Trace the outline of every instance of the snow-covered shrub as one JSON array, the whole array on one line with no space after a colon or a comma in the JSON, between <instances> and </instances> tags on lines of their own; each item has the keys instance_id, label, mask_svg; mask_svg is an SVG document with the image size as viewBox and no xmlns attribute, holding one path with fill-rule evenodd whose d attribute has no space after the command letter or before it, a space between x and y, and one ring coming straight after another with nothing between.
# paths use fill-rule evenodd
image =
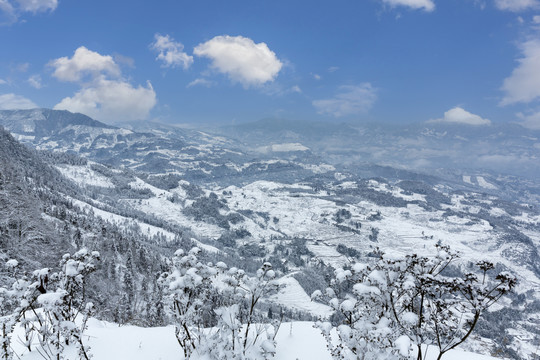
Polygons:
<instances>
[{"instance_id":1,"label":"snow-covered shrub","mask_svg":"<svg viewBox=\"0 0 540 360\"><path fill-rule=\"evenodd\" d=\"M280 321L276 320L273 324L268 324L265 315L257 311L257 305L261 299L276 289L275 274L270 263L264 263L253 278L249 276L242 270L233 267L224 273L216 284L221 306L215 310L217 317L217 326L208 333L205 340L205 347L199 354L205 353L213 359L220 360L233 359L245 360L268 359L273 357L276 348L275 337ZM224 270L225 263L218 263L217 268Z\"/></svg>"},{"instance_id":2,"label":"snow-covered shrub","mask_svg":"<svg viewBox=\"0 0 540 360\"><path fill-rule=\"evenodd\" d=\"M9 360L13 359L13 352L11 348L12 334L17 321L18 303L17 292L13 289L8 289L0 286L0 360ZM18 263L16 260L8 260L6 263L6 267L8 271L14 274Z\"/></svg>"},{"instance_id":3,"label":"snow-covered shrub","mask_svg":"<svg viewBox=\"0 0 540 360\"><path fill-rule=\"evenodd\" d=\"M212 304L207 301L211 296L213 286L212 279L218 274L215 267L203 264L198 260L199 248L193 248L186 255L182 249L176 251L170 265L170 270L161 276L160 282L164 289L164 294L169 308L169 312L174 319L177 339L184 352L185 359L189 359L194 351L198 348L204 334L204 320L212 310Z\"/></svg>"},{"instance_id":4,"label":"snow-covered shrub","mask_svg":"<svg viewBox=\"0 0 540 360\"><path fill-rule=\"evenodd\" d=\"M417 359L423 359L421 344L434 345L439 349L439 359L447 352L462 344L472 333L483 311L499 300L504 295L511 291L516 284L516 278L512 275L504 272L491 277L490 272L494 267L492 263L485 261L477 262L477 273L468 273L461 277L446 277L441 274L449 265L458 259L459 255L446 246L437 245L437 255L432 257L410 255L400 259L383 258L379 264L383 268L389 288L389 297L395 320L401 332L409 338L418 349Z\"/></svg>"},{"instance_id":5,"label":"snow-covered shrub","mask_svg":"<svg viewBox=\"0 0 540 360\"><path fill-rule=\"evenodd\" d=\"M435 345L439 350L439 359L447 352L463 343L472 332L482 312L511 290L516 284L516 278L507 273L500 273L490 280L488 272L493 269L493 264L483 261L478 263L478 273L467 273L462 277L446 277L441 274L448 266L458 258L458 254L451 251L449 247L437 245L437 255L430 257L421 256L414 254L399 258L392 258L384 255L372 266L355 263L350 270L338 269L335 273L334 288L329 288L325 292L315 291L311 298L315 300L326 299L339 316L340 324L337 328L338 340L337 344L333 344L330 333L332 324L319 322L317 325L327 339L329 348L334 359L392 359L408 356L412 346L417 347L417 359L423 359L422 345Z\"/></svg>"},{"instance_id":6,"label":"snow-covered shrub","mask_svg":"<svg viewBox=\"0 0 540 360\"><path fill-rule=\"evenodd\" d=\"M275 335L274 326L263 324L264 320L255 309L262 297L276 287L274 279L275 275L269 262L264 264L254 277L250 277L242 269L232 268L228 269L224 263L204 264L196 257L200 252L199 248L194 248L186 254L181 250L177 251L171 261L171 269L161 276L160 282L164 288L165 298L170 314L174 320L177 340L182 348L186 359L201 357L213 359L256 359L272 357L275 352Z\"/></svg>"},{"instance_id":7,"label":"snow-covered shrub","mask_svg":"<svg viewBox=\"0 0 540 360\"><path fill-rule=\"evenodd\" d=\"M396 328L396 324L393 319L384 276L381 272L366 265L356 263L349 270L339 269L335 270L335 278L332 284L334 288L327 288L324 292L317 290L312 295L313 300L326 301L335 311L335 318L339 319L339 324L336 328L338 341L333 341L331 333L333 327L331 323L319 321L315 324L321 331L327 342L327 346L333 358L345 360L368 359L403 359L408 357L410 346L404 342Z\"/></svg>"},{"instance_id":8,"label":"snow-covered shrub","mask_svg":"<svg viewBox=\"0 0 540 360\"><path fill-rule=\"evenodd\" d=\"M57 359L63 358L63 350L65 345L76 344L81 359L90 359L89 349L83 342L83 333L86 328L86 322L94 308L92 303L85 303L85 292L86 276L95 271L95 266L100 256L98 252L91 252L86 249L82 249L73 255L65 254L60 262L61 270L50 274L44 271L36 271L35 276L38 283L44 288L46 284L42 278L45 273L49 279L48 289L42 289L40 294L37 298L37 304L43 309L37 319L39 325L38 332L42 351Z\"/></svg>"},{"instance_id":9,"label":"snow-covered shrub","mask_svg":"<svg viewBox=\"0 0 540 360\"><path fill-rule=\"evenodd\" d=\"M34 271L29 278L23 277L14 282L10 291L0 290L2 294L9 296L17 301L18 306L15 310L11 309L11 317L23 327L25 339L20 339L28 351L37 350L42 357L53 359L62 359L64 347L71 344L75 344L79 350L80 359L90 359L88 348L84 345L82 336L86 326L86 322L92 311L93 307L91 303L85 304L85 277L95 270L95 263L99 258L99 253L83 249L72 255L68 254L64 255L60 263L61 269L56 273L47 268ZM39 348L33 350L32 343L36 337L39 343ZM1 307L8 303L3 301Z\"/></svg>"}]
</instances>

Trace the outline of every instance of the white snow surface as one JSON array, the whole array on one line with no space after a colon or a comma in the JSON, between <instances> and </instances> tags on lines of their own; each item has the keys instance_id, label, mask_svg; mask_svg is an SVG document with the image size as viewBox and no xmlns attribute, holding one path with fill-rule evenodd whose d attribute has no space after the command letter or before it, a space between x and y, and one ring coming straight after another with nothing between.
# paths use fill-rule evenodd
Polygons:
<instances>
[{"instance_id":1,"label":"white snow surface","mask_svg":"<svg viewBox=\"0 0 540 360\"><path fill-rule=\"evenodd\" d=\"M309 148L299 143L284 143L280 144L274 144L267 146L257 148L257 151L265 153L268 152L286 152L305 151L309 150Z\"/></svg>"},{"instance_id":2,"label":"white snow surface","mask_svg":"<svg viewBox=\"0 0 540 360\"><path fill-rule=\"evenodd\" d=\"M66 177L73 181L79 185L86 186L95 186L107 188L115 188L114 184L106 177L92 170L89 165L82 166L68 165L59 165L55 167Z\"/></svg>"},{"instance_id":3,"label":"white snow surface","mask_svg":"<svg viewBox=\"0 0 540 360\"><path fill-rule=\"evenodd\" d=\"M328 306L317 302L311 301L310 296L308 296L296 279L292 275L294 274L290 274L275 281L281 286L277 294L270 296L270 300L275 303L282 305L288 308L310 313L313 315L323 318L327 318L332 314L333 310Z\"/></svg>"},{"instance_id":4,"label":"white snow surface","mask_svg":"<svg viewBox=\"0 0 540 360\"><path fill-rule=\"evenodd\" d=\"M114 224L126 226L131 225L135 225L139 226L142 232L150 236L154 236L160 234L164 236L169 240L174 240L175 234L171 232L156 226L150 225L143 222L102 210L91 205L85 202L75 199L71 199L74 205L78 206L85 211L91 211L97 216L108 222Z\"/></svg>"},{"instance_id":5,"label":"white snow surface","mask_svg":"<svg viewBox=\"0 0 540 360\"><path fill-rule=\"evenodd\" d=\"M84 337L84 342L91 347L90 351L95 360L179 360L184 359L182 351L175 337L173 326L149 328L144 328L128 325L122 326L112 323L90 319ZM311 322L282 323L276 338L277 344L275 360L331 360L325 341L319 330L315 328ZM445 354L444 360L493 360L496 358L457 350ZM43 359L37 351L28 352L19 342L15 342L14 347L21 360L34 360ZM65 360L78 360L77 351L73 345L66 348ZM427 360L435 360L437 353L434 348L429 348ZM18 328L14 334L15 338L24 337L22 328Z\"/></svg>"},{"instance_id":6,"label":"white snow surface","mask_svg":"<svg viewBox=\"0 0 540 360\"><path fill-rule=\"evenodd\" d=\"M479 185L480 186L487 189L491 189L494 190L498 188L494 185L485 180L484 177L480 176L477 176L476 179Z\"/></svg>"}]
</instances>

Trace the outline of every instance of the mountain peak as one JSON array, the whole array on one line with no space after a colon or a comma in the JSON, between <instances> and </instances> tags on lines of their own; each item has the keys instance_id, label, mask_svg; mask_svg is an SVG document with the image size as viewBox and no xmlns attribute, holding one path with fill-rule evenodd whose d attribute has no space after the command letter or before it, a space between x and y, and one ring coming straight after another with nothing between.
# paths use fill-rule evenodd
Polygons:
<instances>
[{"instance_id":1,"label":"mountain peak","mask_svg":"<svg viewBox=\"0 0 540 360\"><path fill-rule=\"evenodd\" d=\"M16 134L26 136L37 136L39 137L48 136L69 126L85 126L98 128L115 129L116 127L105 124L80 113L73 113L66 110L56 110L44 108L36 108L38 109L20 110L0 110L0 124L7 129Z\"/></svg>"}]
</instances>

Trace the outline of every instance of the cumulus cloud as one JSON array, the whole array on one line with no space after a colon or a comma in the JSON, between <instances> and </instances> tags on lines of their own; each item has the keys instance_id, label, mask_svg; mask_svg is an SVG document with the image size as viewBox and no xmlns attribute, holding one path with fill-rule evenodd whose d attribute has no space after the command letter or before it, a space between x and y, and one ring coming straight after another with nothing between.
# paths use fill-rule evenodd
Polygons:
<instances>
[{"instance_id":1,"label":"cumulus cloud","mask_svg":"<svg viewBox=\"0 0 540 360\"><path fill-rule=\"evenodd\" d=\"M163 62L162 67L176 67L181 66L185 69L189 68L193 62L193 56L188 55L187 53L183 52L184 46L180 42L176 42L168 35L163 36L159 34L155 34L155 41L149 46L154 50L158 51L159 53L156 59Z\"/></svg>"},{"instance_id":2,"label":"cumulus cloud","mask_svg":"<svg viewBox=\"0 0 540 360\"><path fill-rule=\"evenodd\" d=\"M454 107L444 113L444 117L439 119L430 120L427 122L436 123L449 123L471 125L477 126L484 125L490 125L491 121L483 118L478 115L469 112L460 107Z\"/></svg>"},{"instance_id":3,"label":"cumulus cloud","mask_svg":"<svg viewBox=\"0 0 540 360\"><path fill-rule=\"evenodd\" d=\"M363 83L357 86L351 86L349 85L340 87L340 92L332 98L326 99L316 100L312 102L318 113L323 114L328 114L337 117L356 114L365 112L370 109L377 98L377 90L369 83Z\"/></svg>"},{"instance_id":4,"label":"cumulus cloud","mask_svg":"<svg viewBox=\"0 0 540 360\"><path fill-rule=\"evenodd\" d=\"M535 8L539 7L540 3L538 0L495 0L495 5L499 10L503 10L515 12L523 11L528 9Z\"/></svg>"},{"instance_id":5,"label":"cumulus cloud","mask_svg":"<svg viewBox=\"0 0 540 360\"><path fill-rule=\"evenodd\" d=\"M524 127L535 130L540 130L540 111L537 111L539 112L527 114L519 113L517 115L522 121L523 122L518 123Z\"/></svg>"},{"instance_id":6,"label":"cumulus cloud","mask_svg":"<svg viewBox=\"0 0 540 360\"><path fill-rule=\"evenodd\" d=\"M521 46L523 57L518 60L518 65L509 77L504 80L501 90L506 93L499 105L507 105L521 102L527 103L540 97L540 40L534 39L525 42Z\"/></svg>"},{"instance_id":7,"label":"cumulus cloud","mask_svg":"<svg viewBox=\"0 0 540 360\"><path fill-rule=\"evenodd\" d=\"M82 46L76 50L71 58L63 57L56 59L50 62L48 65L54 68L53 76L61 81L76 82L80 81L84 77L88 75L94 77L104 73L111 76L119 77L121 73L119 66L117 65L112 56L106 55L105 56L93 51L89 50L86 47Z\"/></svg>"},{"instance_id":8,"label":"cumulus cloud","mask_svg":"<svg viewBox=\"0 0 540 360\"><path fill-rule=\"evenodd\" d=\"M125 81L108 80L101 78L90 86L84 87L73 96L64 98L61 102L54 106L54 109L65 110L82 113L97 119L113 122L134 120L147 118L151 109L156 105L156 95L149 81L145 87L141 86L135 87Z\"/></svg>"},{"instance_id":9,"label":"cumulus cloud","mask_svg":"<svg viewBox=\"0 0 540 360\"><path fill-rule=\"evenodd\" d=\"M61 81L78 83L82 88L72 96L63 98L54 108L83 113L96 119L111 122L138 120L147 118L151 110L156 104L156 94L149 81L146 86L135 86L123 78L120 68L111 56L99 54L84 47L79 47L75 52L72 58L64 57L54 60L49 63L54 69L53 76Z\"/></svg>"},{"instance_id":10,"label":"cumulus cloud","mask_svg":"<svg viewBox=\"0 0 540 360\"><path fill-rule=\"evenodd\" d=\"M413 9L422 9L428 12L432 12L435 8L435 3L431 0L382 0L383 2L384 3L389 5L392 7L400 6L404 6L409 7Z\"/></svg>"},{"instance_id":11,"label":"cumulus cloud","mask_svg":"<svg viewBox=\"0 0 540 360\"><path fill-rule=\"evenodd\" d=\"M41 76L36 74L29 77L27 81L30 85L36 89L39 89L43 87L42 82Z\"/></svg>"},{"instance_id":12,"label":"cumulus cloud","mask_svg":"<svg viewBox=\"0 0 540 360\"><path fill-rule=\"evenodd\" d=\"M3 110L27 109L32 109L39 107L35 103L28 99L22 96L11 93L7 94L0 95L0 109Z\"/></svg>"},{"instance_id":13,"label":"cumulus cloud","mask_svg":"<svg viewBox=\"0 0 540 360\"><path fill-rule=\"evenodd\" d=\"M242 84L246 88L253 86L259 86L272 81L276 78L283 65L274 52L269 49L266 43L256 43L252 40L248 38L240 36L226 36L217 36L210 40L195 47L194 52L196 56L209 58L211 61L211 68L219 72L227 75L233 82Z\"/></svg>"},{"instance_id":14,"label":"cumulus cloud","mask_svg":"<svg viewBox=\"0 0 540 360\"><path fill-rule=\"evenodd\" d=\"M0 85L5 84L7 84L7 81L2 79L0 79Z\"/></svg>"}]
</instances>

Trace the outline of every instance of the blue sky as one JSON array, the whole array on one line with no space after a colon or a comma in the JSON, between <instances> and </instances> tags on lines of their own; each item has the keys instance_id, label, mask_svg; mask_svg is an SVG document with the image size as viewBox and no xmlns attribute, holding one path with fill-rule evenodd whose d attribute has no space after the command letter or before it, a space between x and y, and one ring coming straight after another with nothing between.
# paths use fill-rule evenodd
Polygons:
<instances>
[{"instance_id":1,"label":"blue sky","mask_svg":"<svg viewBox=\"0 0 540 360\"><path fill-rule=\"evenodd\" d=\"M431 0L241 1L162 1L0 0L0 109L46 107L82 112L108 123L149 119L172 123L237 123L271 117L305 120L391 122L447 121L479 126L499 122L518 122L530 128L540 128L540 0Z\"/></svg>"}]
</instances>

